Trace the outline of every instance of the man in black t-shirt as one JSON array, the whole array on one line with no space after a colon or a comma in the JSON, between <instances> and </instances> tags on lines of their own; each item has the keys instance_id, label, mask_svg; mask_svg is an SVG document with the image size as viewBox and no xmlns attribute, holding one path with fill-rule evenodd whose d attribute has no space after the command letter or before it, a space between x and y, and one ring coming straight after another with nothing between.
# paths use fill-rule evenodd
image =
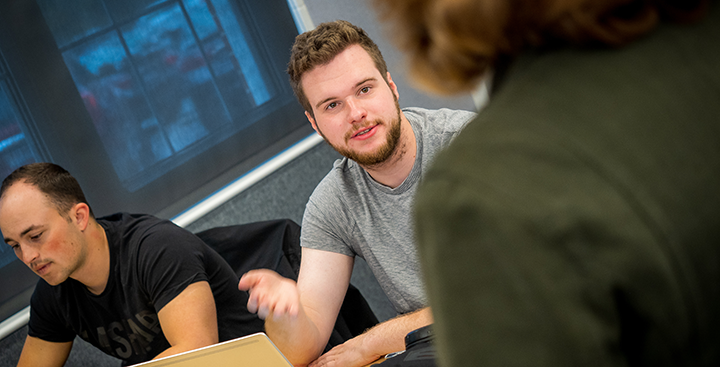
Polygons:
<instances>
[{"instance_id":1,"label":"man in black t-shirt","mask_svg":"<svg viewBox=\"0 0 720 367\"><path fill-rule=\"evenodd\" d=\"M28 335L17 366L62 366L69 355L75 335L79 336L108 354L133 364L205 346L263 330L263 322L246 310L247 294L236 289L237 275L224 260L197 237L167 221L145 215L117 214L96 220L76 180L61 167L47 162L22 166L6 178L0 188L0 225L5 241L22 261L41 277L32 297Z\"/></svg>"}]
</instances>

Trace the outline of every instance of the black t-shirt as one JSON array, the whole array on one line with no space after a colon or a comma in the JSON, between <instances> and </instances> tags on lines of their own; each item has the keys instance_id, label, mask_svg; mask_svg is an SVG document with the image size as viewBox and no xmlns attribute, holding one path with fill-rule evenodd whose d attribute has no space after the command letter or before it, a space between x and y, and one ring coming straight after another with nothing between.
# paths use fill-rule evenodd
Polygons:
<instances>
[{"instance_id":1,"label":"black t-shirt","mask_svg":"<svg viewBox=\"0 0 720 367\"><path fill-rule=\"evenodd\" d=\"M263 321L247 311L247 293L237 290L238 278L230 266L214 251L194 235L166 220L161 220L151 216L121 213L98 219L98 223L105 229L110 249L110 272L106 288L100 296L90 293L84 285L70 278L54 288L41 279L37 285L31 301L31 311L28 335L56 343L72 341L77 335L108 354L130 363L148 361L169 347L159 323L157 312L191 284L200 281L207 281L212 288L217 310L219 340L224 341L263 330Z\"/></svg>"}]
</instances>

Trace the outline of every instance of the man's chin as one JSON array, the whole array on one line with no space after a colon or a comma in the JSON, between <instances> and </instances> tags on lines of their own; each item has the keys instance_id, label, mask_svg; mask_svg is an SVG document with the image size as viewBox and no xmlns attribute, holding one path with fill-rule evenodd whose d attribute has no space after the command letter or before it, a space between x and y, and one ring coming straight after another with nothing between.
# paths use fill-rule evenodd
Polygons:
<instances>
[{"instance_id":1,"label":"man's chin","mask_svg":"<svg viewBox=\"0 0 720 367\"><path fill-rule=\"evenodd\" d=\"M346 156L360 165L366 167L372 167L381 165L386 162L391 157L393 152L381 151L383 152L377 152L360 155L356 154L352 156Z\"/></svg>"},{"instance_id":2,"label":"man's chin","mask_svg":"<svg viewBox=\"0 0 720 367\"><path fill-rule=\"evenodd\" d=\"M66 280L67 280L67 277L63 277L55 275L46 274L42 276L39 276L47 283L52 286L56 286L62 283Z\"/></svg>"},{"instance_id":3,"label":"man's chin","mask_svg":"<svg viewBox=\"0 0 720 367\"><path fill-rule=\"evenodd\" d=\"M364 167L370 167L379 166L387 162L394 154L398 148L399 134L399 121L398 123L398 129L395 136L393 136L393 130L388 131L387 135L381 136L374 136L372 139L383 138L381 142L376 140L375 144L380 143L380 145L369 151L359 152L348 149L341 149L331 144L336 151L345 157L355 162ZM378 126L386 126L383 124L378 122ZM373 143L367 142L365 146L369 145ZM349 143L347 139L345 143Z\"/></svg>"},{"instance_id":4,"label":"man's chin","mask_svg":"<svg viewBox=\"0 0 720 367\"><path fill-rule=\"evenodd\" d=\"M51 286L56 286L63 283L54 278L48 277L41 277L45 282Z\"/></svg>"}]
</instances>

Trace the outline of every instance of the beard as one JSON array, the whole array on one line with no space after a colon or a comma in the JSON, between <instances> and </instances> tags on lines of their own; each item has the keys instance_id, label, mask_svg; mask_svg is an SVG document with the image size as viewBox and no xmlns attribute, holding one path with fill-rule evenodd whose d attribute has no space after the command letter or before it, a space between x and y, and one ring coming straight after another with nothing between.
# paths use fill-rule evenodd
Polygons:
<instances>
[{"instance_id":1,"label":"beard","mask_svg":"<svg viewBox=\"0 0 720 367\"><path fill-rule=\"evenodd\" d=\"M401 133L401 110L397 99L395 99L396 111L397 113L394 119L389 122L378 119L366 124L366 126L381 125L385 125L389 127L386 135L384 144L372 152L361 153L349 149L345 147L341 147L334 145L325 139L338 153L356 162L362 166L369 167L378 165L388 160L397 149ZM346 143L353 137L350 133L344 138Z\"/></svg>"}]
</instances>

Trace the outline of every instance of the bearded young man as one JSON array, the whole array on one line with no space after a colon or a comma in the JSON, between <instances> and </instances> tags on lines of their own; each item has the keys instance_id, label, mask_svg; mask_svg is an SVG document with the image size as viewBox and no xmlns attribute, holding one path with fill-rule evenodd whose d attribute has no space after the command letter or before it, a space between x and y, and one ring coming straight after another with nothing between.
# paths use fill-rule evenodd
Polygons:
<instances>
[{"instance_id":1,"label":"bearded young man","mask_svg":"<svg viewBox=\"0 0 720 367\"><path fill-rule=\"evenodd\" d=\"M422 175L437 151L446 146L475 115L471 112L414 108L400 109L397 90L378 48L363 30L345 21L320 24L315 30L297 36L288 71L295 92L312 126L333 148L346 157L338 161L312 194L304 214L301 241L303 247L301 267L297 284L270 271L252 271L242 277L238 288L251 291L248 309L257 311L264 318L267 333L289 360L296 365L327 366L362 366L388 353L404 350L404 336L410 331L432 323L418 262L410 216L414 193ZM318 358L326 345L350 280L355 256L364 258L400 316L380 324L367 332L337 347Z\"/></svg>"}]
</instances>

